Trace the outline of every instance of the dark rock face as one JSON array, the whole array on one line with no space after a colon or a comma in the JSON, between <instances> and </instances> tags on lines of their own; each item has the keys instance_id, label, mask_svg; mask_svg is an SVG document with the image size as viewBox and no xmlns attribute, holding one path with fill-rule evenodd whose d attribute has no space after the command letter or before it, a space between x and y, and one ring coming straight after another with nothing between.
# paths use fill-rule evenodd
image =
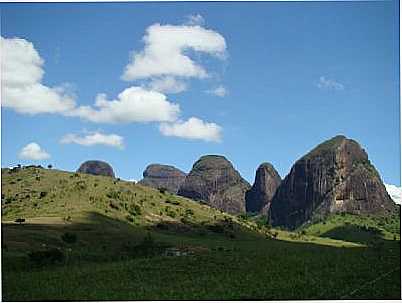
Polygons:
<instances>
[{"instance_id":1,"label":"dark rock face","mask_svg":"<svg viewBox=\"0 0 402 303\"><path fill-rule=\"evenodd\" d=\"M386 215L397 210L396 204L392 201L385 188L378 173L368 159L368 155L356 141L348 139L343 136L338 136L324 142L296 162L289 173L278 188L273 198L269 212L270 223L275 226L284 226L291 229L295 228L315 217L322 218L331 213L344 212L359 214Z\"/></svg>"},{"instance_id":2,"label":"dark rock face","mask_svg":"<svg viewBox=\"0 0 402 303\"><path fill-rule=\"evenodd\" d=\"M89 160L91 161L87 161L82 164L81 165L77 171L77 172L95 175L109 176L114 178L115 176L114 172L111 166L107 163L102 161L96 160Z\"/></svg>"},{"instance_id":3,"label":"dark rock face","mask_svg":"<svg viewBox=\"0 0 402 303\"><path fill-rule=\"evenodd\" d=\"M209 155L202 157L196 162L180 188L178 194L195 200L202 200L211 206L226 212L234 214L245 212L245 193L251 186L245 181L224 156Z\"/></svg>"},{"instance_id":4,"label":"dark rock face","mask_svg":"<svg viewBox=\"0 0 402 303\"><path fill-rule=\"evenodd\" d=\"M256 172L255 181L251 189L246 192L246 212L260 212L264 209L269 209L271 201L277 189L281 182L281 178L275 168L269 163L262 163L258 168Z\"/></svg>"},{"instance_id":5,"label":"dark rock face","mask_svg":"<svg viewBox=\"0 0 402 303\"><path fill-rule=\"evenodd\" d=\"M178 192L180 185L185 181L186 174L180 170L172 166L166 165L156 164L152 164L147 167L143 173L143 179L138 182L140 184L146 186L152 187L157 189L160 188L164 188L168 191L175 194Z\"/></svg>"}]
</instances>

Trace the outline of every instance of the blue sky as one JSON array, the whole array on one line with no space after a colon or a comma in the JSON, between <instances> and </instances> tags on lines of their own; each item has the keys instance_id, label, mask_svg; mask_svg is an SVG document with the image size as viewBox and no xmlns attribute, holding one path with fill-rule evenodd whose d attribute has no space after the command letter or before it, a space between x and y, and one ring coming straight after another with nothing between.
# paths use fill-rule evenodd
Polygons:
<instances>
[{"instance_id":1,"label":"blue sky","mask_svg":"<svg viewBox=\"0 0 402 303\"><path fill-rule=\"evenodd\" d=\"M224 154L249 182L253 182L255 171L261 162L271 162L283 178L297 159L321 142L338 134L343 134L360 142L386 183L400 186L399 46L399 5L397 1L379 2L285 2L241 3L93 3L1 4L1 34L10 52L9 69L18 69L2 97L2 167L23 163L53 164L56 168L73 171L86 159L100 159L111 163L117 175L124 179L140 179L144 168L151 163L170 164L188 172L195 161L203 154ZM28 93L20 104L13 92ZM27 91L27 82L40 88L39 92ZM128 67L132 72L124 75Z\"/></svg>"}]
</instances>

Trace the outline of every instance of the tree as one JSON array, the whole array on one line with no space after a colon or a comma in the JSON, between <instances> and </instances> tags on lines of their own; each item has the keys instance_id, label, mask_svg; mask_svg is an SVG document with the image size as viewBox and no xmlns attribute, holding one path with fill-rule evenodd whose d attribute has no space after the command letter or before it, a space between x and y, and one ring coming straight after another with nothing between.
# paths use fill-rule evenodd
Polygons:
<instances>
[{"instance_id":1,"label":"tree","mask_svg":"<svg viewBox=\"0 0 402 303\"><path fill-rule=\"evenodd\" d=\"M49 169L52 169L53 166L50 164L46 167Z\"/></svg>"}]
</instances>

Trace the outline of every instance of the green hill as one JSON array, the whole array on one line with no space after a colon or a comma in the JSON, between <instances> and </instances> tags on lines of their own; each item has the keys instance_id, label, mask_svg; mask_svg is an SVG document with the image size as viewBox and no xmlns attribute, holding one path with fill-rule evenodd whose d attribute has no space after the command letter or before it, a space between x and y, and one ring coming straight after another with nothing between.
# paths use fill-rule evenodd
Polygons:
<instances>
[{"instance_id":1,"label":"green hill","mask_svg":"<svg viewBox=\"0 0 402 303\"><path fill-rule=\"evenodd\" d=\"M196 201L173 195L167 192L112 178L32 167L12 170L2 168L2 241L3 299L20 301L39 300L188 300L256 299L273 300L288 299L400 299L400 232L392 220L379 227L384 233L379 235L374 229L362 230L371 241L342 237L340 232L330 233L343 224L318 222L295 232L272 229L261 220L227 214ZM381 222L373 222L373 226L379 226ZM361 225L355 218L356 225Z\"/></svg>"}]
</instances>

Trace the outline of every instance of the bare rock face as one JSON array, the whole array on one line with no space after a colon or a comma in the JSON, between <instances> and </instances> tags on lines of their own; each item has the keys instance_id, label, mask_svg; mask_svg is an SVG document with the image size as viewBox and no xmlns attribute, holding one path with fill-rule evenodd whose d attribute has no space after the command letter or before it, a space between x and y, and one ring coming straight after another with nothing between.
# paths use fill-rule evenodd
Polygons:
<instances>
[{"instance_id":1,"label":"bare rock face","mask_svg":"<svg viewBox=\"0 0 402 303\"><path fill-rule=\"evenodd\" d=\"M174 194L178 192L180 185L185 181L186 174L180 170L172 166L166 165L156 164L152 164L147 166L147 167L143 173L143 179L138 182L140 184L146 186L152 187L157 189L160 188L164 188L168 191Z\"/></svg>"},{"instance_id":2,"label":"bare rock face","mask_svg":"<svg viewBox=\"0 0 402 303\"><path fill-rule=\"evenodd\" d=\"M281 178L275 168L269 163L262 163L258 168L256 172L255 181L251 189L246 192L246 212L260 212L266 209L269 209L271 201L277 189L281 182Z\"/></svg>"},{"instance_id":3,"label":"bare rock face","mask_svg":"<svg viewBox=\"0 0 402 303\"><path fill-rule=\"evenodd\" d=\"M272 226L282 226L293 229L299 226L315 217L322 218L331 213L345 212L355 214L387 215L397 210L396 204L392 201L385 188L377 171L368 159L368 155L357 142L342 136L336 136L318 146L295 163L286 177L278 188L274 196L268 213Z\"/></svg>"},{"instance_id":4,"label":"bare rock face","mask_svg":"<svg viewBox=\"0 0 402 303\"><path fill-rule=\"evenodd\" d=\"M249 183L241 177L230 162L224 156L211 155L201 157L193 166L192 169L179 189L178 194L192 199L205 201L208 205L229 213L235 214L245 212L245 193L250 187Z\"/></svg>"},{"instance_id":5,"label":"bare rock face","mask_svg":"<svg viewBox=\"0 0 402 303\"><path fill-rule=\"evenodd\" d=\"M108 163L102 161L96 160L89 160L91 161L87 161L82 164L81 165L77 171L77 172L95 175L99 175L113 177L114 179L115 175L113 169Z\"/></svg>"}]
</instances>

